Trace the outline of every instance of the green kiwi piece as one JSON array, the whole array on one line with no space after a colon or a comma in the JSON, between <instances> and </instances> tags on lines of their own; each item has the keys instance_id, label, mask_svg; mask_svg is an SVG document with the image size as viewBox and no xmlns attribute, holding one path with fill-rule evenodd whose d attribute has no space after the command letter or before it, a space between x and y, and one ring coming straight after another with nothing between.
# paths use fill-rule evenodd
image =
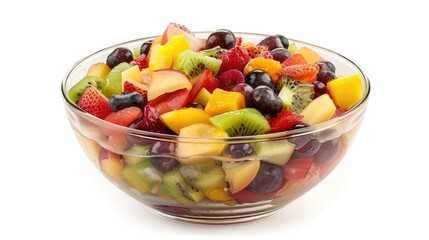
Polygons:
<instances>
[{"instance_id":1,"label":"green kiwi piece","mask_svg":"<svg viewBox=\"0 0 429 240\"><path fill-rule=\"evenodd\" d=\"M191 50L186 50L179 54L173 64L173 69L180 71L186 75L187 75L190 80L196 77L200 74L209 67L212 71L214 77L216 75L221 65L222 61L215 58L206 56L202 54L194 52Z\"/></svg>"},{"instance_id":2,"label":"green kiwi piece","mask_svg":"<svg viewBox=\"0 0 429 240\"><path fill-rule=\"evenodd\" d=\"M228 133L229 137L240 136L247 136L254 135L263 134L271 130L269 123L259 111L255 109L251 108L246 108L238 110L229 112L214 116L210 118L211 123L216 127L221 129Z\"/></svg>"},{"instance_id":3,"label":"green kiwi piece","mask_svg":"<svg viewBox=\"0 0 429 240\"><path fill-rule=\"evenodd\" d=\"M191 184L199 189L203 190L225 185L225 174L220 164L218 165L213 161L211 162L202 163L200 164L184 165L179 169L182 174Z\"/></svg>"},{"instance_id":4,"label":"green kiwi piece","mask_svg":"<svg viewBox=\"0 0 429 240\"><path fill-rule=\"evenodd\" d=\"M176 201L185 205L191 205L200 201L205 197L204 193L194 186L188 181L185 178L181 173L179 168L174 170L166 173L163 178L159 189L160 193L171 197L175 199Z\"/></svg>"},{"instance_id":5,"label":"green kiwi piece","mask_svg":"<svg viewBox=\"0 0 429 240\"><path fill-rule=\"evenodd\" d=\"M101 93L107 97L108 98L115 94L120 94L122 90L122 72L126 70L131 67L131 65L125 62L123 62L114 67L105 78L101 86Z\"/></svg>"},{"instance_id":6,"label":"green kiwi piece","mask_svg":"<svg viewBox=\"0 0 429 240\"><path fill-rule=\"evenodd\" d=\"M77 103L85 90L90 86L94 86L98 89L100 89L102 82L104 81L103 78L98 77L94 76L86 76L77 83L69 90L68 95L71 101L75 103Z\"/></svg>"},{"instance_id":7,"label":"green kiwi piece","mask_svg":"<svg viewBox=\"0 0 429 240\"><path fill-rule=\"evenodd\" d=\"M287 77L283 77L280 79L278 89L279 87L280 91L278 95L283 102L283 108L287 109L294 112L298 114L313 100L315 92L314 91L314 86L311 84L303 84L293 79Z\"/></svg>"},{"instance_id":8,"label":"green kiwi piece","mask_svg":"<svg viewBox=\"0 0 429 240\"><path fill-rule=\"evenodd\" d=\"M217 58L222 54L226 52L227 50L220 47L221 46L217 46L213 48L200 51L199 53L209 57Z\"/></svg>"},{"instance_id":9,"label":"green kiwi piece","mask_svg":"<svg viewBox=\"0 0 429 240\"><path fill-rule=\"evenodd\" d=\"M143 145L135 144L131 146L131 148L127 150L127 151L123 156L124 161L128 164L126 165L133 165L138 163L144 160L148 159L148 157L146 157L147 153L150 148L150 145Z\"/></svg>"},{"instance_id":10,"label":"green kiwi piece","mask_svg":"<svg viewBox=\"0 0 429 240\"><path fill-rule=\"evenodd\" d=\"M133 165L127 165L123 170L123 174L124 178L133 188L137 189L140 193L145 193L151 190L155 184L160 183L162 178L160 173L155 169L153 168L149 159L146 159L142 161Z\"/></svg>"},{"instance_id":11,"label":"green kiwi piece","mask_svg":"<svg viewBox=\"0 0 429 240\"><path fill-rule=\"evenodd\" d=\"M291 143L287 140L277 140L279 141L260 142L256 143L255 148L254 148L257 155L260 160L266 162L281 166L286 164L290 158L294 150L295 144Z\"/></svg>"}]
</instances>

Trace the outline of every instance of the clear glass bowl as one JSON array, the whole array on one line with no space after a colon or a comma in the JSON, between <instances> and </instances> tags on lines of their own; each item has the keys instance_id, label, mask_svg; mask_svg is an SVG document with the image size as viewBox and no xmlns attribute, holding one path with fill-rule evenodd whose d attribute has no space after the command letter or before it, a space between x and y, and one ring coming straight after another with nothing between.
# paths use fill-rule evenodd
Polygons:
<instances>
[{"instance_id":1,"label":"clear glass bowl","mask_svg":"<svg viewBox=\"0 0 429 240\"><path fill-rule=\"evenodd\" d=\"M364 116L370 91L370 84L366 75L351 61L336 52L307 43L291 39L297 46L308 46L336 66L336 75L360 74L364 88L363 98L357 105L348 111L328 121L310 127L278 133L244 137L194 139L148 132L127 128L104 121L82 111L67 97L70 88L85 76L91 64L99 62L105 62L107 55L119 46L132 49L155 37L149 37L123 43L103 49L80 60L71 69L63 80L61 88L67 115L74 133L86 154L98 169L114 184L131 196L159 214L174 219L188 222L216 224L244 222L261 218L272 214L310 190L332 171L346 153L358 131ZM198 186L203 185L203 189L192 187L191 191L196 191L202 200L193 204L182 198L173 198L164 194L160 187L163 183L165 174L159 172L150 167L150 164L142 164L141 169L128 176L125 172L136 162L155 160L161 157L177 157L169 155L148 155L146 147L158 142L168 142L178 144L191 144L196 148L217 144L229 145L227 144L249 143L253 146L262 143L279 144L295 143L295 150L288 162L282 166L284 175L283 186L269 193L253 193L245 189L232 195L225 181L212 183L213 178L223 178L222 166L237 160L224 155L208 156L194 156L212 160L216 164L212 167L222 171L207 172L204 167L191 165L181 165L177 168L186 176L185 182ZM244 42L259 42L267 35L244 33L235 33L242 37ZM265 155L263 161L280 160L289 156L273 152ZM174 183L168 186L176 185L175 196L181 192L191 185L180 185L180 180L172 178ZM129 140L127 149L118 143L128 139L141 144L142 148L130 148ZM252 155L239 161L249 160L241 163L251 163L262 160L258 156ZM190 176L201 176L205 174L205 178L197 185ZM243 181L248 180L248 174L243 169L238 177ZM207 37L210 32L198 32L196 36Z\"/></svg>"}]
</instances>

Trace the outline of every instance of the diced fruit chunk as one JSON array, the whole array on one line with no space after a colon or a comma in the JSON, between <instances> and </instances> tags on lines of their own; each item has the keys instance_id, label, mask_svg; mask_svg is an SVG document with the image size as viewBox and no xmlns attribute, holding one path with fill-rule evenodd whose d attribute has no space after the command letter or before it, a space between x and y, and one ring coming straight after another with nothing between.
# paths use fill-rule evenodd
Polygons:
<instances>
[{"instance_id":1,"label":"diced fruit chunk","mask_svg":"<svg viewBox=\"0 0 429 240\"><path fill-rule=\"evenodd\" d=\"M142 77L141 76L139 66L135 65L125 70L121 73L122 80L123 82L127 80L133 80L142 83L143 81Z\"/></svg>"},{"instance_id":2,"label":"diced fruit chunk","mask_svg":"<svg viewBox=\"0 0 429 240\"><path fill-rule=\"evenodd\" d=\"M231 92L225 91L221 89L215 89L212 94L205 108L205 110L209 115L213 116L227 112L236 110L241 109L246 107L245 102L244 96L241 93L237 92Z\"/></svg>"},{"instance_id":3,"label":"diced fruit chunk","mask_svg":"<svg viewBox=\"0 0 429 240\"><path fill-rule=\"evenodd\" d=\"M162 114L170 111L179 109L184 107L189 103L190 99L190 92L189 90L185 88L186 89L181 89L174 92L164 94L149 102L149 106L150 105L160 114Z\"/></svg>"},{"instance_id":4,"label":"diced fruit chunk","mask_svg":"<svg viewBox=\"0 0 429 240\"><path fill-rule=\"evenodd\" d=\"M134 165L127 165L123 170L123 175L125 179L133 188L137 189L140 193L145 193L152 189L155 184L161 182L161 174L153 168L149 159L147 159Z\"/></svg>"},{"instance_id":5,"label":"diced fruit chunk","mask_svg":"<svg viewBox=\"0 0 429 240\"><path fill-rule=\"evenodd\" d=\"M243 161L239 162L231 161L232 162L226 161L222 161L222 168L224 169L226 182L229 182L230 190L232 194L236 193L242 190L248 186L256 176L258 172L260 164L260 160L251 160L247 161Z\"/></svg>"},{"instance_id":6,"label":"diced fruit chunk","mask_svg":"<svg viewBox=\"0 0 429 240\"><path fill-rule=\"evenodd\" d=\"M356 103L360 101L363 95L363 87L361 79L359 74L355 74L348 76L339 78L329 81L327 85L329 95L331 96L335 104L342 108L342 109L347 110L351 109Z\"/></svg>"},{"instance_id":7,"label":"diced fruit chunk","mask_svg":"<svg viewBox=\"0 0 429 240\"><path fill-rule=\"evenodd\" d=\"M165 113L160 116L161 119L166 126L173 131L178 134L182 128L193 124L200 123L210 124L210 116L204 110L195 108L186 108L177 110Z\"/></svg>"},{"instance_id":8,"label":"diced fruit chunk","mask_svg":"<svg viewBox=\"0 0 429 240\"><path fill-rule=\"evenodd\" d=\"M178 71L172 70L159 70L154 72L149 87L147 94L148 100L150 101L166 93L174 92L178 90L183 89L191 90L192 86L187 77L187 76Z\"/></svg>"},{"instance_id":9,"label":"diced fruit chunk","mask_svg":"<svg viewBox=\"0 0 429 240\"><path fill-rule=\"evenodd\" d=\"M111 70L109 66L107 64L103 63L95 63L97 64L92 64L89 69L87 73L87 76L93 76L103 78L107 76L107 75Z\"/></svg>"},{"instance_id":10,"label":"diced fruit chunk","mask_svg":"<svg viewBox=\"0 0 429 240\"><path fill-rule=\"evenodd\" d=\"M307 63L312 64L323 60L323 58L311 49L307 47L304 46L304 47L299 48L296 53L300 54L306 59Z\"/></svg>"},{"instance_id":11,"label":"diced fruit chunk","mask_svg":"<svg viewBox=\"0 0 429 240\"><path fill-rule=\"evenodd\" d=\"M328 120L332 118L332 117L335 113L336 109L334 102L331 99L328 94L324 94L315 99L306 106L300 114L304 116L302 120L303 123L305 123L309 125L314 125Z\"/></svg>"},{"instance_id":12,"label":"diced fruit chunk","mask_svg":"<svg viewBox=\"0 0 429 240\"><path fill-rule=\"evenodd\" d=\"M245 76L249 73L255 70L261 70L269 74L272 80L276 83L277 83L279 78L282 74L283 70L281 63L275 60L261 57L258 57L253 59L248 62L244 69L244 74Z\"/></svg>"},{"instance_id":13,"label":"diced fruit chunk","mask_svg":"<svg viewBox=\"0 0 429 240\"><path fill-rule=\"evenodd\" d=\"M99 154L99 163L102 171L115 180L118 181L122 179L122 175L123 163L120 155L114 153L102 148Z\"/></svg>"},{"instance_id":14,"label":"diced fruit chunk","mask_svg":"<svg viewBox=\"0 0 429 240\"><path fill-rule=\"evenodd\" d=\"M256 154L260 160L266 162L281 166L287 163L291 156L294 150L295 144L290 143L288 140L277 140L279 141L258 142L255 147Z\"/></svg>"}]
</instances>

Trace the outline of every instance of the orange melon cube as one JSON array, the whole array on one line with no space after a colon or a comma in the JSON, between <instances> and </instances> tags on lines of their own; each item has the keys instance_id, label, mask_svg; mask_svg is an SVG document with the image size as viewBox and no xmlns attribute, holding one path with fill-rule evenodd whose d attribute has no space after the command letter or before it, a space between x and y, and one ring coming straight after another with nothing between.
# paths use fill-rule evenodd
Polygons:
<instances>
[{"instance_id":1,"label":"orange melon cube","mask_svg":"<svg viewBox=\"0 0 429 240\"><path fill-rule=\"evenodd\" d=\"M301 47L295 52L299 54L300 54L304 57L307 62L307 63L312 64L323 60L323 58L315 52L309 48L307 47Z\"/></svg>"}]
</instances>

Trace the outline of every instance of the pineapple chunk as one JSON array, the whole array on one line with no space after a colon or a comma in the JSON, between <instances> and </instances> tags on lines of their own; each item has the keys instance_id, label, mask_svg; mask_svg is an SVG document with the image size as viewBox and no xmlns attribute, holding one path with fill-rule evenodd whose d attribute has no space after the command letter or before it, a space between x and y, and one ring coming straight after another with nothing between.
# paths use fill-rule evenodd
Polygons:
<instances>
[{"instance_id":1,"label":"pineapple chunk","mask_svg":"<svg viewBox=\"0 0 429 240\"><path fill-rule=\"evenodd\" d=\"M92 64L89 69L87 73L87 76L94 76L102 78L106 77L107 75L111 70L109 66L107 64L103 63L95 63L97 64Z\"/></svg>"},{"instance_id":2,"label":"pineapple chunk","mask_svg":"<svg viewBox=\"0 0 429 240\"><path fill-rule=\"evenodd\" d=\"M304 116L302 120L302 122L303 122L309 125L314 125L328 120L331 119L334 114L336 110L336 107L334 103L328 94L323 94L311 102L301 111L300 115Z\"/></svg>"},{"instance_id":3,"label":"pineapple chunk","mask_svg":"<svg viewBox=\"0 0 429 240\"><path fill-rule=\"evenodd\" d=\"M129 80L133 80L140 83L143 83L143 80L138 66L136 65L125 70L121 73L122 81L123 82Z\"/></svg>"},{"instance_id":4,"label":"pineapple chunk","mask_svg":"<svg viewBox=\"0 0 429 240\"><path fill-rule=\"evenodd\" d=\"M332 98L335 104L342 108L342 109L347 110L351 109L356 103L360 101L363 95L363 87L361 79L359 74L352 75L335 79L327 83L327 87L329 94Z\"/></svg>"}]
</instances>

